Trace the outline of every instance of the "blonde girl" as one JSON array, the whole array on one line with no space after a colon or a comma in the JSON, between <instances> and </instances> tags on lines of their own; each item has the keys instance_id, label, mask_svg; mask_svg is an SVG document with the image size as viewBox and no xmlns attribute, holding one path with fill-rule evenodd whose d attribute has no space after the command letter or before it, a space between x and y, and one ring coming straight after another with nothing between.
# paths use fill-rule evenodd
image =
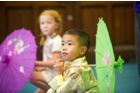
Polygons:
<instances>
[{"instance_id":1,"label":"blonde girl","mask_svg":"<svg viewBox=\"0 0 140 93\"><path fill-rule=\"evenodd\" d=\"M29 79L31 83L37 86L38 87L39 87L36 91L35 93L46 93L46 92L49 88L48 84L46 83L49 83L51 81L55 74L54 73L53 68L52 64L53 65L52 61L61 57L61 52L60 54L61 48L61 43L62 39L60 35L62 30L62 19L60 15L57 11L53 10L46 10L42 12L39 17L39 24L41 32L45 37L46 38L43 46L43 61L36 61L35 64L35 70L31 75Z\"/></svg>"}]
</instances>

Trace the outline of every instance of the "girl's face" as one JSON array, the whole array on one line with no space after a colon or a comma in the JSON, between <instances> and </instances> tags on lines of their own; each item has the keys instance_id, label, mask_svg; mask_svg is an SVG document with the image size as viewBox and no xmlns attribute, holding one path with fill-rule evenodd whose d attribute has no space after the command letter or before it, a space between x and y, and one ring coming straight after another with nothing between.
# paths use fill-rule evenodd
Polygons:
<instances>
[{"instance_id":1,"label":"girl's face","mask_svg":"<svg viewBox=\"0 0 140 93\"><path fill-rule=\"evenodd\" d=\"M67 34L63 36L62 40L62 44L61 53L63 60L70 61L72 61L80 57L81 57L81 51L82 53L81 49L82 51L82 46L80 46L80 45L77 38L79 38L75 35L71 35Z\"/></svg>"},{"instance_id":2,"label":"girl's face","mask_svg":"<svg viewBox=\"0 0 140 93\"><path fill-rule=\"evenodd\" d=\"M49 15L41 15L39 19L40 25L40 29L43 34L47 36L52 36L54 32L55 32L58 27L58 23L55 21L54 17L53 17Z\"/></svg>"}]
</instances>

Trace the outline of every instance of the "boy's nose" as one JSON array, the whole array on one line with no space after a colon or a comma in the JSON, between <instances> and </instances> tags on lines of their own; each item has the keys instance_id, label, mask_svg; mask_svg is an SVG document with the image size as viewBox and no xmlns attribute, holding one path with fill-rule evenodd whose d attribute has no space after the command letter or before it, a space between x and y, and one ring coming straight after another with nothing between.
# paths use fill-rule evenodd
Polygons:
<instances>
[{"instance_id":1,"label":"boy's nose","mask_svg":"<svg viewBox=\"0 0 140 93\"><path fill-rule=\"evenodd\" d=\"M63 45L62 50L66 50L66 46L64 46Z\"/></svg>"}]
</instances>

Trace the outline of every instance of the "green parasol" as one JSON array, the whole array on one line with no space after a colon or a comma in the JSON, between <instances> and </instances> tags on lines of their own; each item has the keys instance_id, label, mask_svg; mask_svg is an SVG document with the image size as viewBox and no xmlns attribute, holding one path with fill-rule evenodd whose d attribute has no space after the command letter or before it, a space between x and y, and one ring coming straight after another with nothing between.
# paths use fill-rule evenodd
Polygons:
<instances>
[{"instance_id":1,"label":"green parasol","mask_svg":"<svg viewBox=\"0 0 140 93\"><path fill-rule=\"evenodd\" d=\"M101 17L100 19L99 17L99 21L97 25L98 27L97 26L96 42L95 50L96 62L96 69L98 84L99 88L99 92L102 93L114 93L115 81L115 68L118 68L119 72L122 72L122 65L124 61L123 60L119 55L119 57L116 63L116 60L115 62L114 54L110 38L108 32L106 25Z\"/></svg>"}]
</instances>

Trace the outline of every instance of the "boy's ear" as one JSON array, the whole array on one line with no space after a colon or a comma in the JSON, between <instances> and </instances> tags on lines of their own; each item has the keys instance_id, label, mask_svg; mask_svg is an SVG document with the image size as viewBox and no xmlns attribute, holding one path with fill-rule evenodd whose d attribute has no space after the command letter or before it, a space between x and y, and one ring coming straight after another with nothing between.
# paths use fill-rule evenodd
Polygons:
<instances>
[{"instance_id":1,"label":"boy's ear","mask_svg":"<svg viewBox=\"0 0 140 93\"><path fill-rule=\"evenodd\" d=\"M84 55L86 53L87 49L85 46L82 46L81 49L81 53L79 54Z\"/></svg>"}]
</instances>

